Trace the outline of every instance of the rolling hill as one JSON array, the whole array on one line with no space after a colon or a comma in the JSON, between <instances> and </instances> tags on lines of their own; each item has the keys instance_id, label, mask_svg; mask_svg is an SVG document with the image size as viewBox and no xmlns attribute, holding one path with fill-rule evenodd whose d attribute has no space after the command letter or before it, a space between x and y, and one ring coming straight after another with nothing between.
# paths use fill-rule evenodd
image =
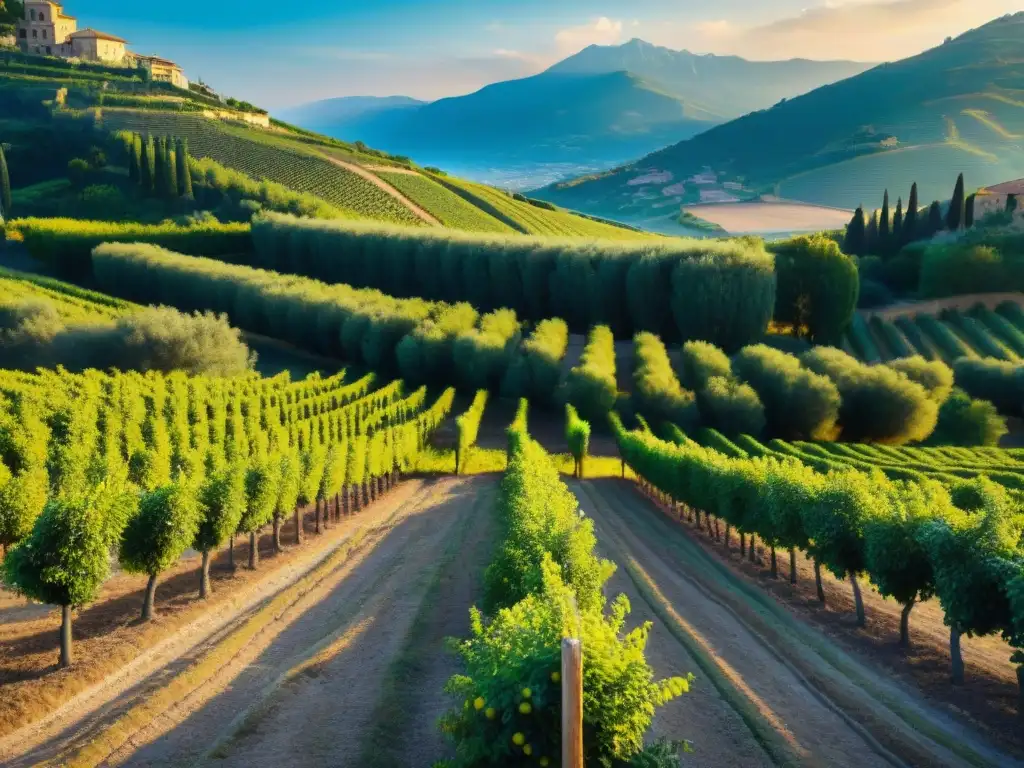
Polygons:
<instances>
[{"instance_id":1,"label":"rolling hill","mask_svg":"<svg viewBox=\"0 0 1024 768\"><path fill-rule=\"evenodd\" d=\"M726 123L612 172L555 184L537 192L535 196L581 210L629 220L649 216L660 206L711 197L748 199L764 193L813 203L848 208L880 198L883 189L906 190L917 180L922 200L947 198L957 173L964 172L971 188L1024 175L1024 12L996 20L916 56L898 62L881 65L853 77Z\"/></svg>"},{"instance_id":2,"label":"rolling hill","mask_svg":"<svg viewBox=\"0 0 1024 768\"><path fill-rule=\"evenodd\" d=\"M496 171L544 166L556 178L580 171L603 169L697 134L718 123L866 69L866 63L813 61L753 62L735 57L702 56L657 47L636 39L621 46L592 46L535 76L492 84L474 93L418 106L402 96L390 108L383 100L339 99L317 102L281 113L294 123L349 141L360 141L434 165L468 169L479 178L492 178Z\"/></svg>"}]
</instances>

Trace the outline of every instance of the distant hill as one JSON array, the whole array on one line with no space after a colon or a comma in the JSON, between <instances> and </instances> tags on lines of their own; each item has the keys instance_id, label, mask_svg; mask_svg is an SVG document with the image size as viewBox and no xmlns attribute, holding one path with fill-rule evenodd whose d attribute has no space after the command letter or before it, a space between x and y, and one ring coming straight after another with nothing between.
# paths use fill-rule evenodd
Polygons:
<instances>
[{"instance_id":1,"label":"distant hill","mask_svg":"<svg viewBox=\"0 0 1024 768\"><path fill-rule=\"evenodd\" d=\"M592 74L613 71L628 71L658 84L664 90L715 115L729 119L771 106L783 98L792 98L821 86L866 71L872 64L846 61L814 61L803 59L764 62L747 60L736 56L698 55L685 50L677 51L634 39L625 44L613 46L592 45L550 68L548 72L570 74Z\"/></svg>"},{"instance_id":2,"label":"distant hill","mask_svg":"<svg viewBox=\"0 0 1024 768\"><path fill-rule=\"evenodd\" d=\"M357 122L385 112L393 112L398 113L406 109L420 107L428 103L410 97L402 96L381 97L367 96L342 97L313 102L295 107L277 111L276 116L287 122L300 125L309 130L321 130Z\"/></svg>"},{"instance_id":3,"label":"distant hill","mask_svg":"<svg viewBox=\"0 0 1024 768\"><path fill-rule=\"evenodd\" d=\"M471 94L412 107L407 102L388 109L372 103L371 109L339 113L333 123L323 120L334 100L294 109L291 121L348 141L359 141L433 165L480 166L499 169L532 164L550 164L561 168L605 168L643 155L672 142L693 136L718 123L865 69L868 65L849 62L751 62L735 57L700 56L658 47L636 40L621 46L590 47L535 76L493 84Z\"/></svg>"},{"instance_id":4,"label":"distant hill","mask_svg":"<svg viewBox=\"0 0 1024 768\"><path fill-rule=\"evenodd\" d=\"M767 193L785 198L846 208L875 203L884 188L905 196L912 182L918 181L922 200L947 198L956 175L963 171L971 188L1024 175L1024 12L999 19L916 56L873 69L730 122L652 154L620 170L553 185L535 193L537 197L588 212L630 220L644 218L667 205L704 200L744 199Z\"/></svg>"}]
</instances>

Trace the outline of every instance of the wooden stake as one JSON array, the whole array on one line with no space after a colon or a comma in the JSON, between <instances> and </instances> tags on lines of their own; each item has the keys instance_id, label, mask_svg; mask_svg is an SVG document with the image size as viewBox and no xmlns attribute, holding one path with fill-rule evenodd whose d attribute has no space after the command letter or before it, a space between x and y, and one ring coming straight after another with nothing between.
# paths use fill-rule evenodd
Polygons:
<instances>
[{"instance_id":1,"label":"wooden stake","mask_svg":"<svg viewBox=\"0 0 1024 768\"><path fill-rule=\"evenodd\" d=\"M582 682L582 652L580 640L566 638L562 642L562 768L583 768L583 745L582 722L583 717Z\"/></svg>"}]
</instances>

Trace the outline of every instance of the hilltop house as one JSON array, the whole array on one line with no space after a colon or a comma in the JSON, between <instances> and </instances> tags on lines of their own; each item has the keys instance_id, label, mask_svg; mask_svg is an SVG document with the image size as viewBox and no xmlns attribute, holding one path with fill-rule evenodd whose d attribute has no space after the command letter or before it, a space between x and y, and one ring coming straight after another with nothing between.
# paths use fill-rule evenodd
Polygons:
<instances>
[{"instance_id":1,"label":"hilltop house","mask_svg":"<svg viewBox=\"0 0 1024 768\"><path fill-rule=\"evenodd\" d=\"M24 18L18 21L16 27L16 37L19 48L26 53L79 59L117 65L121 64L141 66L149 70L153 80L167 81L182 89L188 89L188 82L179 66L167 60L153 56L138 56L127 50L127 41L119 37L89 28L78 30L76 17L65 14L62 3L55 0L24 0Z\"/></svg>"},{"instance_id":2,"label":"hilltop house","mask_svg":"<svg viewBox=\"0 0 1024 768\"><path fill-rule=\"evenodd\" d=\"M988 214L1012 210L1015 218L1024 217L1024 178L981 189L976 194L974 208L974 216L976 222Z\"/></svg>"}]
</instances>

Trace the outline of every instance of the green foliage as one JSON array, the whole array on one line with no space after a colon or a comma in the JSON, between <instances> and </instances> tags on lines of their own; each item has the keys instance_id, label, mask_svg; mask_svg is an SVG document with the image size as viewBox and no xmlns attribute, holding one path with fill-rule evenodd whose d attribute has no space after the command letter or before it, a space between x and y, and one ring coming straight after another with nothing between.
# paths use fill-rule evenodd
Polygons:
<instances>
[{"instance_id":1,"label":"green foliage","mask_svg":"<svg viewBox=\"0 0 1024 768\"><path fill-rule=\"evenodd\" d=\"M725 376L712 376L697 393L697 402L702 423L729 436L745 434L757 437L764 432L766 425L765 409L757 393L750 385Z\"/></svg>"},{"instance_id":2,"label":"green foliage","mask_svg":"<svg viewBox=\"0 0 1024 768\"><path fill-rule=\"evenodd\" d=\"M120 544L119 560L123 568L130 573L142 573L154 576L169 568L194 541L201 521L202 510L194 489L179 483L158 488L142 496L137 514L129 521Z\"/></svg>"},{"instance_id":3,"label":"green foliage","mask_svg":"<svg viewBox=\"0 0 1024 768\"><path fill-rule=\"evenodd\" d=\"M694 393L684 389L676 377L663 342L656 336L647 332L638 334L634 339L635 361L632 397L636 407L648 420L656 424L670 422L686 430L697 424L699 419Z\"/></svg>"},{"instance_id":4,"label":"green foliage","mask_svg":"<svg viewBox=\"0 0 1024 768\"><path fill-rule=\"evenodd\" d=\"M12 216L12 207L11 186L10 177L5 154L2 145L0 145L0 221L4 221Z\"/></svg>"},{"instance_id":5,"label":"green foliage","mask_svg":"<svg viewBox=\"0 0 1024 768\"><path fill-rule=\"evenodd\" d=\"M566 404L566 437L569 449L575 463L575 476L582 479L585 475L585 462L589 452L589 445L591 430L590 424L580 418L576 410L571 404Z\"/></svg>"},{"instance_id":6,"label":"green foliage","mask_svg":"<svg viewBox=\"0 0 1024 768\"><path fill-rule=\"evenodd\" d=\"M271 521L277 503L280 480L280 464L271 457L261 457L251 461L247 469L245 481L246 501L245 509L239 520L238 531L245 533L257 532Z\"/></svg>"},{"instance_id":7,"label":"green foliage","mask_svg":"<svg viewBox=\"0 0 1024 768\"><path fill-rule=\"evenodd\" d=\"M485 390L480 390L475 396L469 408L455 420L458 433L458 441L456 465L456 474L461 473L469 459L471 449L476 443L480 425L486 406L489 393Z\"/></svg>"},{"instance_id":8,"label":"green foliage","mask_svg":"<svg viewBox=\"0 0 1024 768\"><path fill-rule=\"evenodd\" d=\"M494 218L437 182L421 174L402 171L375 170L375 174L432 215L446 227L473 232L509 233L513 231L511 227Z\"/></svg>"},{"instance_id":9,"label":"green foliage","mask_svg":"<svg viewBox=\"0 0 1024 768\"><path fill-rule=\"evenodd\" d=\"M642 244L508 237L395 227L369 222L321 222L268 214L253 223L258 266L329 281L385 290L398 297L417 296L432 300L467 301L482 312L506 307L533 321L559 316L578 332L597 324L608 324L627 333L634 328L676 334L671 322L673 310L685 338L705 338L726 346L739 336L745 342L762 335L770 318L775 287L770 258L759 244L735 241L657 240ZM668 290L674 267L680 273L674 299ZM345 260L333 257L339 251L350 255ZM653 280L657 292L643 290ZM627 296L621 290L628 271Z\"/></svg>"},{"instance_id":10,"label":"green foliage","mask_svg":"<svg viewBox=\"0 0 1024 768\"><path fill-rule=\"evenodd\" d=\"M941 406L949 397L954 387L954 375L952 369L944 363L937 360L929 361L918 355L902 358L887 363L887 367L903 374L908 378L924 387L931 399Z\"/></svg>"},{"instance_id":11,"label":"green foliage","mask_svg":"<svg viewBox=\"0 0 1024 768\"><path fill-rule=\"evenodd\" d=\"M69 161L67 168L67 176L73 188L78 189L83 189L86 185L92 170L86 160L80 158L76 158Z\"/></svg>"},{"instance_id":12,"label":"green foliage","mask_svg":"<svg viewBox=\"0 0 1024 768\"><path fill-rule=\"evenodd\" d=\"M936 243L926 249L923 256L920 279L920 294L926 298L937 298L968 293L987 293L1021 289L1024 285L1024 263L1019 258L988 244L973 242L969 238L961 241Z\"/></svg>"},{"instance_id":13,"label":"green foliage","mask_svg":"<svg viewBox=\"0 0 1024 768\"><path fill-rule=\"evenodd\" d=\"M572 368L566 378L565 387L565 397L567 402L575 406L583 416L591 422L603 420L615 404L618 391L616 376L615 343L611 330L605 326L596 326L590 332L586 346L578 364Z\"/></svg>"},{"instance_id":14,"label":"green foliage","mask_svg":"<svg viewBox=\"0 0 1024 768\"><path fill-rule=\"evenodd\" d=\"M965 194L964 179L962 172L957 179L949 207L946 216L946 228L954 232L966 226Z\"/></svg>"},{"instance_id":15,"label":"green foliage","mask_svg":"<svg viewBox=\"0 0 1024 768\"><path fill-rule=\"evenodd\" d=\"M961 358L955 361L953 366L956 385L973 398L989 401L1003 414L1014 416L1024 415L1024 365L1004 361Z\"/></svg>"},{"instance_id":16,"label":"green foliage","mask_svg":"<svg viewBox=\"0 0 1024 768\"><path fill-rule=\"evenodd\" d=\"M728 356L721 349L707 342L697 342L691 341L685 343L682 348L682 371L683 385L692 390L699 390L705 387L711 378L720 377L728 378L732 376L731 363Z\"/></svg>"},{"instance_id":17,"label":"green foliage","mask_svg":"<svg viewBox=\"0 0 1024 768\"><path fill-rule=\"evenodd\" d=\"M800 334L805 332L815 343L837 343L851 321L859 297L859 278L857 266L852 259L845 255L834 241L821 235L795 237L790 240L772 244L778 283L774 313L774 321L793 325Z\"/></svg>"},{"instance_id":18,"label":"green foliage","mask_svg":"<svg viewBox=\"0 0 1024 768\"><path fill-rule=\"evenodd\" d=\"M551 404L558 387L561 376L561 364L568 348L569 336L567 323L558 317L540 322L519 348L508 368L502 387L502 395L513 398L525 397L535 402Z\"/></svg>"},{"instance_id":19,"label":"green foliage","mask_svg":"<svg viewBox=\"0 0 1024 768\"><path fill-rule=\"evenodd\" d=\"M222 470L217 471L207 476L199 492L200 521L191 547L204 553L220 547L238 528L247 505L246 482L246 471L244 465L236 462Z\"/></svg>"},{"instance_id":20,"label":"green foliage","mask_svg":"<svg viewBox=\"0 0 1024 768\"><path fill-rule=\"evenodd\" d=\"M520 327L514 310L502 309L480 317L479 327L462 333L456 337L453 347L453 358L456 372L461 382L467 389L498 388L506 374L512 354L519 341Z\"/></svg>"},{"instance_id":21,"label":"green foliage","mask_svg":"<svg viewBox=\"0 0 1024 768\"><path fill-rule=\"evenodd\" d=\"M935 428L938 416L938 404L924 387L893 368L881 365L867 366L838 349L819 347L801 357L801 361L806 368L831 379L838 389L841 399L839 417L842 438L847 441L898 444L925 440Z\"/></svg>"},{"instance_id":22,"label":"green foliage","mask_svg":"<svg viewBox=\"0 0 1024 768\"><path fill-rule=\"evenodd\" d=\"M756 345L742 349L733 360L733 370L737 377L753 388L764 405L767 427L770 434L789 439L825 440L834 438L838 431L839 410L841 398L838 390L831 380L802 367L798 359L764 345Z\"/></svg>"},{"instance_id":23,"label":"green foliage","mask_svg":"<svg viewBox=\"0 0 1024 768\"><path fill-rule=\"evenodd\" d=\"M58 276L82 282L91 276L91 252L98 244L111 242L150 243L176 249L181 252L196 255L238 254L250 250L250 238L248 225L205 223L193 226L180 226L170 223L153 226L67 219L20 219L9 223L8 228L20 232L31 255L45 264Z\"/></svg>"},{"instance_id":24,"label":"green foliage","mask_svg":"<svg viewBox=\"0 0 1024 768\"><path fill-rule=\"evenodd\" d=\"M997 446L1009 430L1005 418L1000 416L995 406L986 400L973 399L961 389L955 388L940 407L936 428L929 440L930 444L938 445L985 446Z\"/></svg>"}]
</instances>

